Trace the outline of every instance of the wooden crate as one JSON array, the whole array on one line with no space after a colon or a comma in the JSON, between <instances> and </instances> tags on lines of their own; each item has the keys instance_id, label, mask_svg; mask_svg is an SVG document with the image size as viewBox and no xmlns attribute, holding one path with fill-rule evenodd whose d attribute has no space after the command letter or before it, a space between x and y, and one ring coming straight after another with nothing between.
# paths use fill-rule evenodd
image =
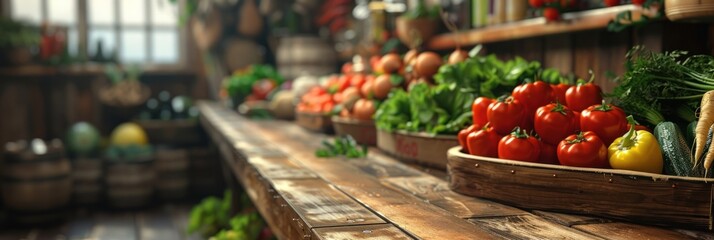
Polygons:
<instances>
[{"instance_id":1,"label":"wooden crate","mask_svg":"<svg viewBox=\"0 0 714 240\"><path fill-rule=\"evenodd\" d=\"M319 114L315 113L297 112L296 115L296 123L302 127L312 131L327 133L333 133L334 131L330 115Z\"/></svg>"},{"instance_id":2,"label":"wooden crate","mask_svg":"<svg viewBox=\"0 0 714 240\"><path fill-rule=\"evenodd\" d=\"M383 130L377 130L377 147L403 161L418 163L417 164L429 167L441 169L446 169L447 159L446 153L451 147L459 145L456 136L446 135L432 135L424 133L419 133L395 132L391 133Z\"/></svg>"},{"instance_id":3,"label":"wooden crate","mask_svg":"<svg viewBox=\"0 0 714 240\"><path fill-rule=\"evenodd\" d=\"M137 122L146 132L152 144L162 144L176 146L189 146L202 144L206 142L207 138L204 131L201 128L197 120L139 120Z\"/></svg>"},{"instance_id":4,"label":"wooden crate","mask_svg":"<svg viewBox=\"0 0 714 240\"><path fill-rule=\"evenodd\" d=\"M331 120L336 134L340 136L345 135L349 135L353 137L357 143L371 146L375 146L377 141L377 135L374 121L372 120L369 121L353 119L345 118L337 116L333 116Z\"/></svg>"},{"instance_id":5,"label":"wooden crate","mask_svg":"<svg viewBox=\"0 0 714 240\"><path fill-rule=\"evenodd\" d=\"M712 217L714 213L714 179L681 177L622 170L571 167L482 157L462 153L460 147L453 147L448 152L448 167L450 187L453 191L466 195L493 200L522 208L592 215L618 219L639 223L666 226L672 226L704 230L712 230Z\"/></svg>"}]
</instances>

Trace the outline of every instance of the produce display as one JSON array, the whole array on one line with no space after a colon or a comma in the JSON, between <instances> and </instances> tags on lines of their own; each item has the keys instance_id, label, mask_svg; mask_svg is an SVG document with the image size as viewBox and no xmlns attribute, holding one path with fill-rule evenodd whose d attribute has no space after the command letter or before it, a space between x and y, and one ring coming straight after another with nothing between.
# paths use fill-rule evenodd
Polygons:
<instances>
[{"instance_id":1,"label":"produce display","mask_svg":"<svg viewBox=\"0 0 714 240\"><path fill-rule=\"evenodd\" d=\"M232 98L235 104L245 101L253 101L266 100L273 90L274 90L284 82L284 78L271 66L267 65L252 65L246 70L236 72L231 76L225 80L223 84L225 93Z\"/></svg>"},{"instance_id":2,"label":"produce display","mask_svg":"<svg viewBox=\"0 0 714 240\"><path fill-rule=\"evenodd\" d=\"M603 94L601 88L591 81L580 80L566 89L562 83L550 84L540 81L527 82L515 87L510 96L503 96L496 99L485 97L488 92L482 91L472 102L472 124L459 132L459 142L464 151L474 155L524 161L580 167L625 169L644 172L697 177L709 176L709 170L714 160L714 153L708 149L711 142L710 131L714 121L708 118L711 113L710 101L714 87L714 58L710 56L688 56L683 52L653 53L637 47L628 53L627 72L618 79L619 83L612 94ZM696 121L694 111L701 108L698 121ZM603 101L604 96L614 103L608 104ZM635 119L643 121L646 125L640 125ZM679 126L689 131L684 134ZM445 74L449 67L443 67Z\"/></svg>"}]
</instances>

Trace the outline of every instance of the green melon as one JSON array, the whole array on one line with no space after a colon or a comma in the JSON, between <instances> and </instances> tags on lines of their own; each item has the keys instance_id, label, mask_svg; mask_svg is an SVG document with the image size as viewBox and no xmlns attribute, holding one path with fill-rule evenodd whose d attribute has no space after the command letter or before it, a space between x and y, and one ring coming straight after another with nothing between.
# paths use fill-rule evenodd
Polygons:
<instances>
[{"instance_id":1,"label":"green melon","mask_svg":"<svg viewBox=\"0 0 714 240\"><path fill-rule=\"evenodd\" d=\"M97 129L90 124L86 122L78 122L73 125L69 130L67 136L67 147L70 152L77 156L87 156L93 153L98 147L100 143L100 135Z\"/></svg>"}]
</instances>

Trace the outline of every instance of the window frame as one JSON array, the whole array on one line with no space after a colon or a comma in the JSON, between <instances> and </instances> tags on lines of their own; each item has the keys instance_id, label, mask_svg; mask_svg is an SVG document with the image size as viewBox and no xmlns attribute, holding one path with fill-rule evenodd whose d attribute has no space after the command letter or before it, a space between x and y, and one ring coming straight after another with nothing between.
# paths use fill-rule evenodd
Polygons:
<instances>
[{"instance_id":1,"label":"window frame","mask_svg":"<svg viewBox=\"0 0 714 240\"><path fill-rule=\"evenodd\" d=\"M154 0L144 0L145 7L146 25L131 24L123 25L120 20L120 0L113 0L114 20L114 24L89 24L88 0L75 0L77 5L76 8L76 25L67 28L70 29L75 28L78 34L77 53L78 57L88 59L89 45L89 29L96 27L113 30L115 34L115 50L121 55L122 31L127 29L140 30L146 35L144 39L146 46L144 50L146 55L146 61L137 63L143 65L145 69L160 70L181 69L187 66L188 60L187 58L190 47L187 40L188 35L187 28L181 25L177 22L177 26L158 25L156 26L152 25L152 4ZM152 52L153 38L153 33L157 32L156 30L162 31L171 30L177 34L178 57L176 63L156 63ZM47 21L49 16L48 7L48 2L53 0L40 0L40 16L41 22ZM8 17L12 17L12 1L6 0L1 0L2 8L1 14ZM182 4L177 4L179 14L182 10ZM165 4L170 4L167 0Z\"/></svg>"}]
</instances>

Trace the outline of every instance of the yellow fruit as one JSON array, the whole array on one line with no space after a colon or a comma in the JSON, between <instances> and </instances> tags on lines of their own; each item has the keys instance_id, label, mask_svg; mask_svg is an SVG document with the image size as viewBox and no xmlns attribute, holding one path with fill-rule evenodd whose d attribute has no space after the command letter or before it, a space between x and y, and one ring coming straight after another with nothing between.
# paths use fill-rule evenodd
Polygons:
<instances>
[{"instance_id":1,"label":"yellow fruit","mask_svg":"<svg viewBox=\"0 0 714 240\"><path fill-rule=\"evenodd\" d=\"M134 123L123 123L115 128L112 133L110 141L111 145L144 145L148 144L148 139L146 134L142 128L138 124Z\"/></svg>"}]
</instances>

